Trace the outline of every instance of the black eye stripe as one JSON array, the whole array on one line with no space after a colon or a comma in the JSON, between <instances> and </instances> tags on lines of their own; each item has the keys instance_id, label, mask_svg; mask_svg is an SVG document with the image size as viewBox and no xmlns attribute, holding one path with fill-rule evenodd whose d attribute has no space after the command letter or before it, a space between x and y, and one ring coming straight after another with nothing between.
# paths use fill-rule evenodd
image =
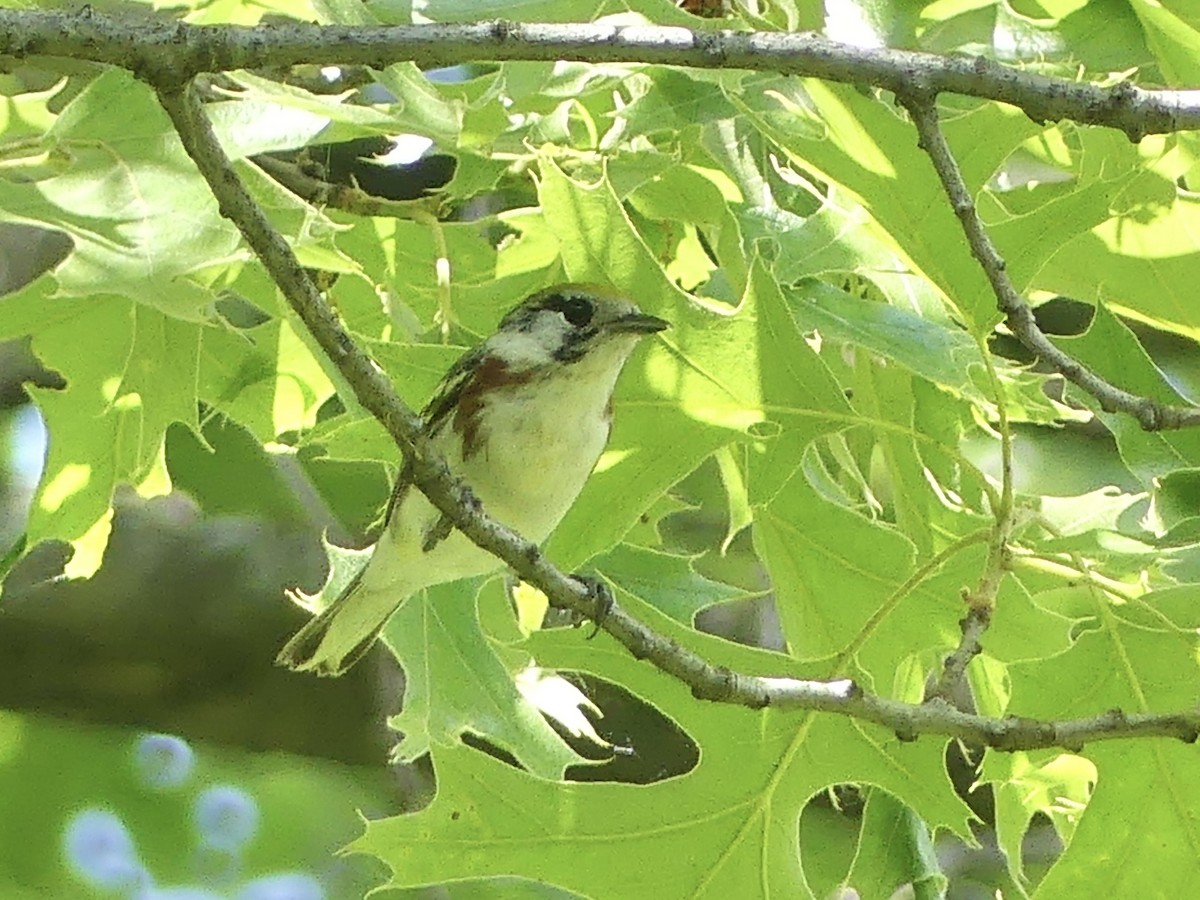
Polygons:
<instances>
[{"instance_id":1,"label":"black eye stripe","mask_svg":"<svg viewBox=\"0 0 1200 900\"><path fill-rule=\"evenodd\" d=\"M595 305L589 298L576 294L556 294L546 298L542 305L544 309L550 310L560 313L569 324L577 328L586 327L591 321L595 313Z\"/></svg>"}]
</instances>

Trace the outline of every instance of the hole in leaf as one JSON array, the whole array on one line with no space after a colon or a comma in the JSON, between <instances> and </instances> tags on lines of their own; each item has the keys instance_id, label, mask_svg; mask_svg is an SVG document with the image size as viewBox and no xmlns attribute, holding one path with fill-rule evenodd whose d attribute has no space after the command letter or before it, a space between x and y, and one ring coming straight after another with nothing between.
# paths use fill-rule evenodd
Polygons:
<instances>
[{"instance_id":1,"label":"hole in leaf","mask_svg":"<svg viewBox=\"0 0 1200 900\"><path fill-rule=\"evenodd\" d=\"M699 747L682 728L659 710L620 686L589 674L559 672L579 687L604 713L603 718L593 720L594 730L615 749L599 747L586 737L576 737L565 733L561 726L551 722L562 736L581 756L604 761L594 765L569 767L566 778L577 781L648 784L685 774L696 766L699 760Z\"/></svg>"}]
</instances>

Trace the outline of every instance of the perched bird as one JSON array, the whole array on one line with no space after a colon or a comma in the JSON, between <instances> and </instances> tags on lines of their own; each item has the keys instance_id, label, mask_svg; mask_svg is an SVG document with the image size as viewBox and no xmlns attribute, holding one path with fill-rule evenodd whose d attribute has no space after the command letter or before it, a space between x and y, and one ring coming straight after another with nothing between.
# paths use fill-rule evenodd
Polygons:
<instances>
[{"instance_id":1,"label":"perched bird","mask_svg":"<svg viewBox=\"0 0 1200 900\"><path fill-rule=\"evenodd\" d=\"M535 542L544 542L573 504L606 444L611 430L612 397L617 377L641 338L669 327L664 320L641 312L634 304L597 285L566 284L539 292L509 312L491 337L462 356L447 373L423 413L424 433L446 460L452 473L463 480L488 514ZM447 531L440 512L412 484L408 465L400 472L385 514L386 525L368 563L334 602L295 634L276 657L279 664L324 675L341 675L371 647L387 620L410 594L433 585L493 571L503 564L457 531Z\"/></svg>"}]
</instances>

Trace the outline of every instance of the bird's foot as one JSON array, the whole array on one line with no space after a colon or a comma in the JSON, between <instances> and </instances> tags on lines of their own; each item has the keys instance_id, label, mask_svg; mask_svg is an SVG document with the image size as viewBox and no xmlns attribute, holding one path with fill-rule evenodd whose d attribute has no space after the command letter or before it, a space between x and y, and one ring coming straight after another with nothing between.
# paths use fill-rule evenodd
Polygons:
<instances>
[{"instance_id":1,"label":"bird's foot","mask_svg":"<svg viewBox=\"0 0 1200 900\"><path fill-rule=\"evenodd\" d=\"M584 587L592 601L592 614L587 616L579 616L576 627L582 624L583 618L591 618L594 626L588 637L589 641L598 634L609 614L615 606L615 598L611 589L605 581L597 577L575 573L570 576Z\"/></svg>"},{"instance_id":2,"label":"bird's foot","mask_svg":"<svg viewBox=\"0 0 1200 900\"><path fill-rule=\"evenodd\" d=\"M422 544L423 553L429 553L451 534L454 528L454 524L448 515L442 514L435 523L425 534ZM456 479L456 486L460 502L474 512L480 512L483 508L482 503L467 484L460 479Z\"/></svg>"}]
</instances>

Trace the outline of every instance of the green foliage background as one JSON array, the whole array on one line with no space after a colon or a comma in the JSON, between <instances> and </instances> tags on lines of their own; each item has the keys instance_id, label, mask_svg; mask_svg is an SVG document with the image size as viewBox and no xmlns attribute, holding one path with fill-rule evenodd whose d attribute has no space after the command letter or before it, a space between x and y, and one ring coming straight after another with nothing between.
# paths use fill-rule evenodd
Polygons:
<instances>
[{"instance_id":1,"label":"green foliage background","mask_svg":"<svg viewBox=\"0 0 1200 900\"><path fill-rule=\"evenodd\" d=\"M993 622L968 678L981 713L1051 718L1191 708L1197 701L1197 433L1147 434L1069 387L1060 402L1055 380L993 351L1001 314L911 126L890 98L867 89L763 73L568 63L480 65L461 83L432 83L408 63L375 75L398 99L370 107L235 73L207 106L226 152L306 266L340 275L328 297L408 401L418 407L459 350L488 334L505 310L539 287L563 280L610 282L674 327L638 353L621 381L610 450L546 551L564 569L592 568L610 579L627 610L715 664L759 675L854 679L873 693L916 702L959 638L960 594L983 576L1002 434L1017 438L1018 531ZM408 676L401 759L431 755L439 789L433 804L414 814L369 823L354 847L385 860L398 887L514 874L594 897L828 895L841 883L880 898L908 880L937 889L925 833L969 834L970 812L947 777L942 739L905 743L878 728L827 715L752 711L704 703L603 636L519 629L494 583L474 596L457 586L406 603L385 634ZM267 471L272 454L295 454L330 507L353 528L371 521L398 456L383 430L360 409L330 404L338 380L212 200L149 89L120 70L0 77L0 220L62 230L75 247L56 269L0 301L0 337L32 336L34 351L68 386L34 393L49 430L49 457L26 527L27 542L70 541L69 577L89 577L104 560L114 487L130 483L147 496L184 484L205 505L286 514ZM1194 402L1194 381L1147 351L1161 331L1192 343L1200 330L1196 134L1151 137L1134 146L1118 133L1066 123L1040 124L1001 104L943 96L944 130L1017 288L1037 303L1062 294L1094 307L1090 326L1059 344L1118 385L1173 403ZM1200 80L1200 21L1184 2L769 3L719 23L695 19L662 0L487 3L434 0L428 3L196 4L189 21L249 23L268 13L351 24L481 19L586 21L606 14L700 27L849 29L896 47L993 55L1023 68L1090 80L1188 87ZM981 777L995 792L997 840L1007 859L1006 896L1184 896L1200 872L1196 748L1163 741L1127 741L1067 752L985 753ZM262 173L253 155L410 131L458 161L443 210L490 198L481 218L437 222L360 216L307 204ZM688 773L649 785L564 782L566 767L584 762L543 720L513 678L531 663L615 682L668 717L701 748ZM746 528L778 612L784 652L751 649L695 630L699 610L763 595L758 577L719 582L719 566L698 565L658 527L682 478L718 470L731 538ZM180 424L197 437L211 416L236 421L254 441L232 467L166 439ZM1024 871L1020 841L1035 814L1049 817L1068 847L1044 878ZM807 801L844 782L864 786L868 804L853 826ZM1060 470L1037 465L1092 420L1109 462L1069 455ZM517 770L460 742L465 731L492 741L524 766ZM448 293L436 280L441 255L452 266Z\"/></svg>"}]
</instances>

